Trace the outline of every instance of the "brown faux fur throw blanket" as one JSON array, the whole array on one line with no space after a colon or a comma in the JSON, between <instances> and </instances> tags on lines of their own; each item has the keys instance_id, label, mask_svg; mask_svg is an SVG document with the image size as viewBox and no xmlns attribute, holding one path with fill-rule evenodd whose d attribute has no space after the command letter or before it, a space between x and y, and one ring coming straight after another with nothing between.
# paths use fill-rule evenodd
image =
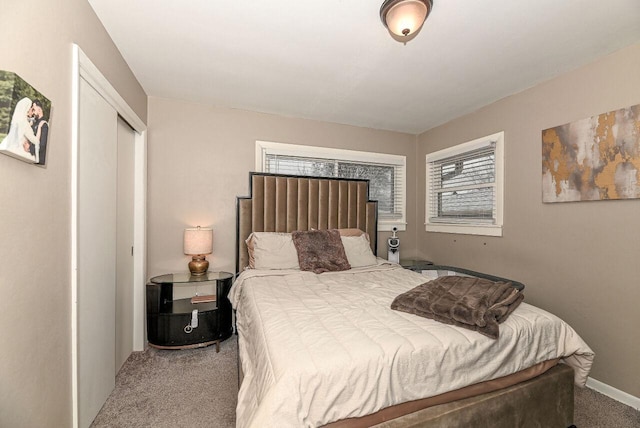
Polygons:
<instances>
[{"instance_id":1,"label":"brown faux fur throw blanket","mask_svg":"<svg viewBox=\"0 0 640 428\"><path fill-rule=\"evenodd\" d=\"M405 312L436 320L441 322L474 330L496 340L499 335L499 326L522 302L524 295L507 282L495 282L481 278L461 276L444 276L416 287L396 297L391 305L391 309Z\"/></svg>"}]
</instances>

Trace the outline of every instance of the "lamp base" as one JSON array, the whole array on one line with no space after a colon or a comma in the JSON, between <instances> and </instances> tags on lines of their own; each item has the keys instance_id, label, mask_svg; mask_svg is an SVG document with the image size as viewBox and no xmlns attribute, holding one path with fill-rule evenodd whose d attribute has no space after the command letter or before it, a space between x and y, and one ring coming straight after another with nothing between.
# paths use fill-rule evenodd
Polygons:
<instances>
[{"instance_id":1,"label":"lamp base","mask_svg":"<svg viewBox=\"0 0 640 428\"><path fill-rule=\"evenodd\" d=\"M192 257L192 261L188 263L189 270L192 276L201 276L206 274L209 267L209 263L206 259L204 255L197 255Z\"/></svg>"}]
</instances>

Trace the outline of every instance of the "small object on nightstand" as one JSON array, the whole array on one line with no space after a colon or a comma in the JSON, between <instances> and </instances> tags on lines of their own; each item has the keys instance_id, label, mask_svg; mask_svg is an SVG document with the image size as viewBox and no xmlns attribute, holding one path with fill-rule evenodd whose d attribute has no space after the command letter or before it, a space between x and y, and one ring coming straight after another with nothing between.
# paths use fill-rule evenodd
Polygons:
<instances>
[{"instance_id":1,"label":"small object on nightstand","mask_svg":"<svg viewBox=\"0 0 640 428\"><path fill-rule=\"evenodd\" d=\"M197 296L193 296L191 299L192 304L200 303L204 303L215 302L216 300L216 296L214 295L201 295Z\"/></svg>"},{"instance_id":2,"label":"small object on nightstand","mask_svg":"<svg viewBox=\"0 0 640 428\"><path fill-rule=\"evenodd\" d=\"M400 242L396 235L398 228L393 226L392 231L392 237L388 238L388 261L396 263L400 263L400 257L399 248Z\"/></svg>"}]
</instances>

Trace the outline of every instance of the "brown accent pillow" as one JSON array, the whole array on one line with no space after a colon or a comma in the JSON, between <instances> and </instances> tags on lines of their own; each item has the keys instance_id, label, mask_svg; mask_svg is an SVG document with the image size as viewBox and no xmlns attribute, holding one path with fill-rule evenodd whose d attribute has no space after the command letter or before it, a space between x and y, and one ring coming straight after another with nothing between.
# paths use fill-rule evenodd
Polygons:
<instances>
[{"instance_id":1,"label":"brown accent pillow","mask_svg":"<svg viewBox=\"0 0 640 428\"><path fill-rule=\"evenodd\" d=\"M304 271L311 271L317 274L330 271L341 271L350 269L351 267L346 256L345 250L338 230L335 229L324 230L296 231L292 232L292 238L298 254L298 260L300 265L300 269Z\"/></svg>"}]
</instances>

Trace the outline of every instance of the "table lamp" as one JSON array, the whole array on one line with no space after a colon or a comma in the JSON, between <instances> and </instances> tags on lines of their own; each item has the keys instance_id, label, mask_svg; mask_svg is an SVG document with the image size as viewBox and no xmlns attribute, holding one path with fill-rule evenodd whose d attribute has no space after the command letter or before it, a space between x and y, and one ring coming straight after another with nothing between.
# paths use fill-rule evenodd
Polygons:
<instances>
[{"instance_id":1,"label":"table lamp","mask_svg":"<svg viewBox=\"0 0 640 428\"><path fill-rule=\"evenodd\" d=\"M206 259L205 255L212 253L212 249L213 233L211 228L202 228L199 226L195 228L186 228L184 232L184 254L193 256L188 265L189 269L192 275L199 276L205 275L209 267L209 263Z\"/></svg>"}]
</instances>

